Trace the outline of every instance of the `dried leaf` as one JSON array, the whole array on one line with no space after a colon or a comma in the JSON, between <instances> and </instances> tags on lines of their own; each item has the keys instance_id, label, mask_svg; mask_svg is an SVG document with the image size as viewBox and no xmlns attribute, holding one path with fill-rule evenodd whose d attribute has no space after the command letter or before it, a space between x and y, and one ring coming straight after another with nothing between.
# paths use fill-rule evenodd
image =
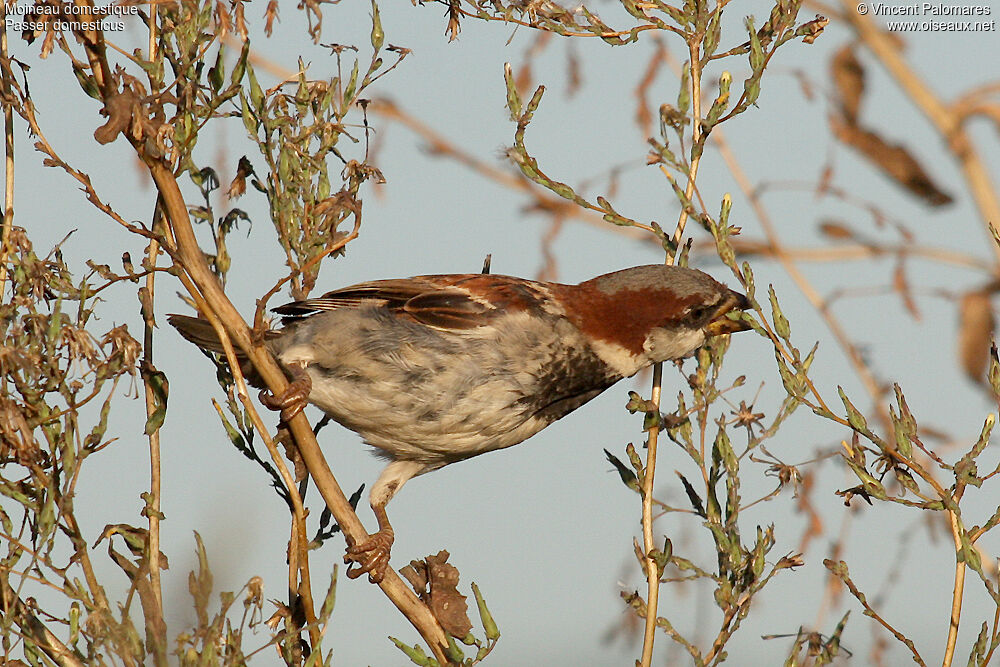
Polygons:
<instances>
[{"instance_id":1,"label":"dried leaf","mask_svg":"<svg viewBox=\"0 0 1000 667\"><path fill-rule=\"evenodd\" d=\"M995 328L995 321L989 294L979 290L963 294L959 308L959 327L958 352L960 364L968 377L975 382L980 383L984 382L989 357L991 342Z\"/></svg>"},{"instance_id":2,"label":"dried leaf","mask_svg":"<svg viewBox=\"0 0 1000 667\"><path fill-rule=\"evenodd\" d=\"M840 141L856 150L912 194L918 197L931 206L941 206L952 202L953 198L936 186L918 162L904 146L889 143L876 133L848 123L834 115L831 119L831 129Z\"/></svg>"},{"instance_id":3,"label":"dried leaf","mask_svg":"<svg viewBox=\"0 0 1000 667\"><path fill-rule=\"evenodd\" d=\"M461 10L458 0L449 0L447 13L448 17L448 23L445 32L448 37L449 42L456 40L461 32L460 20Z\"/></svg>"},{"instance_id":4,"label":"dried leaf","mask_svg":"<svg viewBox=\"0 0 1000 667\"><path fill-rule=\"evenodd\" d=\"M827 219L822 222L819 226L819 232L831 240L850 240L854 238L854 232L847 226L835 220Z\"/></svg>"},{"instance_id":5,"label":"dried leaf","mask_svg":"<svg viewBox=\"0 0 1000 667\"><path fill-rule=\"evenodd\" d=\"M127 129L132 121L133 107L138 105L138 101L134 93L126 88L121 92L108 98L101 113L108 117L108 121L94 132L95 139L102 144L106 144L115 140L119 134Z\"/></svg>"},{"instance_id":6,"label":"dried leaf","mask_svg":"<svg viewBox=\"0 0 1000 667\"><path fill-rule=\"evenodd\" d=\"M407 566L401 569L400 573L408 580L421 600L425 602L444 630L453 636L459 638L465 638L472 629L472 622L468 619L466 597L458 592L459 571L454 567L446 562L450 554L445 549L434 555L428 556L422 561L414 560Z\"/></svg>"},{"instance_id":7,"label":"dried leaf","mask_svg":"<svg viewBox=\"0 0 1000 667\"><path fill-rule=\"evenodd\" d=\"M809 44L813 44L823 32L825 28L829 23L829 19L821 15L817 14L815 18L799 27L796 31L796 35L801 35L804 43Z\"/></svg>"},{"instance_id":8,"label":"dried leaf","mask_svg":"<svg viewBox=\"0 0 1000 667\"><path fill-rule=\"evenodd\" d=\"M839 49L834 56L831 62L831 75L844 119L850 125L857 125L860 106L865 90L865 75L864 70L854 51L857 46L853 43L849 43Z\"/></svg>"},{"instance_id":9,"label":"dried leaf","mask_svg":"<svg viewBox=\"0 0 1000 667\"><path fill-rule=\"evenodd\" d=\"M276 20L280 21L279 16L279 9L277 0L270 0L265 11L265 33L267 37L271 37L273 29L273 25Z\"/></svg>"},{"instance_id":10,"label":"dried leaf","mask_svg":"<svg viewBox=\"0 0 1000 667\"><path fill-rule=\"evenodd\" d=\"M241 35L241 41L245 43L249 40L248 30L246 26L243 3L238 1L235 6L235 10L232 17L236 30Z\"/></svg>"},{"instance_id":11,"label":"dried leaf","mask_svg":"<svg viewBox=\"0 0 1000 667\"><path fill-rule=\"evenodd\" d=\"M242 156L238 162L237 172L227 191L227 198L231 200L242 196L246 190L246 180L248 176L254 175L254 169L246 156Z\"/></svg>"}]
</instances>

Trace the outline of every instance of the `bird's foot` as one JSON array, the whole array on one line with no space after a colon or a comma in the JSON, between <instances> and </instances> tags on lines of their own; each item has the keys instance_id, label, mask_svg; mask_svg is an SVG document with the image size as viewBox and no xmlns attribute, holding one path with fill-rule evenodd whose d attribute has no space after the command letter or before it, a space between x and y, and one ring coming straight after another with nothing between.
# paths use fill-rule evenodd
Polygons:
<instances>
[{"instance_id":1,"label":"bird's foot","mask_svg":"<svg viewBox=\"0 0 1000 667\"><path fill-rule=\"evenodd\" d=\"M312 387L312 380L302 367L293 367L292 371L293 379L280 396L275 396L265 389L260 392L259 399L263 405L272 410L279 411L281 422L288 423L306 407Z\"/></svg>"},{"instance_id":2,"label":"bird's foot","mask_svg":"<svg viewBox=\"0 0 1000 667\"><path fill-rule=\"evenodd\" d=\"M391 547L394 541L394 532L382 507L374 507L379 526L379 530L365 541L349 546L344 557L344 562L350 565L346 575L353 580L366 572L370 583L378 584L384 578L389 561ZM359 567L352 569L356 563Z\"/></svg>"}]
</instances>

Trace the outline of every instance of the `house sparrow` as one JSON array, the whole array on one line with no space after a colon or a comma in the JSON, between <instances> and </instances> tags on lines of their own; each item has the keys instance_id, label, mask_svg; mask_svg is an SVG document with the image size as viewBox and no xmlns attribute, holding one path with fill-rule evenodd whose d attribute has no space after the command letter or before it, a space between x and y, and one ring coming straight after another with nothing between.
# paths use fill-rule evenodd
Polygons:
<instances>
[{"instance_id":1,"label":"house sparrow","mask_svg":"<svg viewBox=\"0 0 1000 667\"><path fill-rule=\"evenodd\" d=\"M360 566L347 572L353 579L366 571L373 582L382 580L394 535L384 508L408 479L470 457L518 444L592 399L618 381L656 363L690 356L710 336L748 329L747 324L726 315L750 307L747 298L695 269L650 264L614 272L572 286L500 275L478 274L440 275L366 282L273 309L282 316L282 327L265 333L265 344L294 381L283 397L262 396L266 404L290 420L308 401L357 434L389 461L369 493L380 530L365 542L349 546L344 561ZM207 351L223 350L210 324L198 318L170 314L169 321L187 339Z\"/></svg>"}]
</instances>

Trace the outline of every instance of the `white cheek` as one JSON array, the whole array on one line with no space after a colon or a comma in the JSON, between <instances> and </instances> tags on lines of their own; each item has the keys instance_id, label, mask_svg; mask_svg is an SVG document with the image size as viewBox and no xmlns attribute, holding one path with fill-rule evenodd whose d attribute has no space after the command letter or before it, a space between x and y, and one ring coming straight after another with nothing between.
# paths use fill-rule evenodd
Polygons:
<instances>
[{"instance_id":1,"label":"white cheek","mask_svg":"<svg viewBox=\"0 0 1000 667\"><path fill-rule=\"evenodd\" d=\"M643 346L650 360L656 362L684 358L705 343L705 333L702 329L688 330L676 330L670 331L659 329L650 333Z\"/></svg>"},{"instance_id":2,"label":"white cheek","mask_svg":"<svg viewBox=\"0 0 1000 667\"><path fill-rule=\"evenodd\" d=\"M650 362L642 356L633 354L620 345L600 340L591 340L590 345L604 363L616 373L622 377L630 377Z\"/></svg>"}]
</instances>

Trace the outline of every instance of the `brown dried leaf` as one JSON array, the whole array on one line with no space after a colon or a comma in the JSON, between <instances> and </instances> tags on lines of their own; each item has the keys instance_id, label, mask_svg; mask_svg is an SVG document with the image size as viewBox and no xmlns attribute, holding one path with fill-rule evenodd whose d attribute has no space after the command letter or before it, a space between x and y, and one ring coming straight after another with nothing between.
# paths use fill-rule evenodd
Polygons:
<instances>
[{"instance_id":1,"label":"brown dried leaf","mask_svg":"<svg viewBox=\"0 0 1000 667\"><path fill-rule=\"evenodd\" d=\"M834 56L831 62L831 71L832 79L845 121L850 125L857 125L861 101L865 91L865 75L864 70L854 51L855 43L849 43L840 48Z\"/></svg>"},{"instance_id":2,"label":"brown dried leaf","mask_svg":"<svg viewBox=\"0 0 1000 667\"><path fill-rule=\"evenodd\" d=\"M429 605L433 614L439 621L444 629L455 637L466 637L471 630L472 624L467 614L467 608L466 597L458 592L457 587L459 576L458 570L446 562L449 555L447 551L442 551L435 557L430 556L426 559L430 580L430 596Z\"/></svg>"},{"instance_id":3,"label":"brown dried leaf","mask_svg":"<svg viewBox=\"0 0 1000 667\"><path fill-rule=\"evenodd\" d=\"M820 15L816 15L816 18L804 24L796 30L796 34L801 34L804 43L809 44L813 44L818 37L822 34L825 28L829 23L829 19Z\"/></svg>"},{"instance_id":4,"label":"brown dried leaf","mask_svg":"<svg viewBox=\"0 0 1000 667\"><path fill-rule=\"evenodd\" d=\"M267 37L271 37L273 29L273 24L276 20L280 21L279 14L278 0L270 0L266 8L265 15L265 33Z\"/></svg>"},{"instance_id":5,"label":"brown dried leaf","mask_svg":"<svg viewBox=\"0 0 1000 667\"><path fill-rule=\"evenodd\" d=\"M286 619L292 617L292 612L290 608L279 601L273 599L268 601L275 605L276 609L272 616L265 621L265 624L273 631L275 631L284 624Z\"/></svg>"},{"instance_id":6,"label":"brown dried leaf","mask_svg":"<svg viewBox=\"0 0 1000 667\"><path fill-rule=\"evenodd\" d=\"M293 463L294 471L294 478L297 483L302 482L307 476L307 469L298 447L295 443L288 430L284 428L279 428L277 437L277 441L284 446L286 458Z\"/></svg>"},{"instance_id":7,"label":"brown dried leaf","mask_svg":"<svg viewBox=\"0 0 1000 667\"><path fill-rule=\"evenodd\" d=\"M0 396L0 456L7 458L12 456L16 458L17 462L25 466L42 463L45 458L36 439L34 438L26 417L26 408L15 400L4 396ZM7 363L13 361L14 366L21 362L18 358L11 361L10 357L19 356L14 353L9 353L5 355Z\"/></svg>"},{"instance_id":8,"label":"brown dried leaf","mask_svg":"<svg viewBox=\"0 0 1000 667\"><path fill-rule=\"evenodd\" d=\"M526 58L523 65L519 68L515 77L515 86L520 96L524 96L525 92L531 89L534 79L532 66L532 62L530 58Z\"/></svg>"},{"instance_id":9,"label":"brown dried leaf","mask_svg":"<svg viewBox=\"0 0 1000 667\"><path fill-rule=\"evenodd\" d=\"M52 53L55 43L56 33L54 29L50 27L46 31L40 52L40 58L45 59Z\"/></svg>"},{"instance_id":10,"label":"brown dried leaf","mask_svg":"<svg viewBox=\"0 0 1000 667\"><path fill-rule=\"evenodd\" d=\"M410 582L420 599L425 602L444 630L453 636L459 638L466 637L471 630L472 624L467 615L466 596L460 594L457 589L459 574L458 569L447 563L449 554L445 549L434 555L428 556L422 561L413 560L408 566L401 569L400 573Z\"/></svg>"},{"instance_id":11,"label":"brown dried leaf","mask_svg":"<svg viewBox=\"0 0 1000 667\"><path fill-rule=\"evenodd\" d=\"M978 290L962 295L959 307L959 326L958 349L959 360L963 370L970 379L978 383L984 382L989 356L991 342L995 328L995 320L989 294Z\"/></svg>"},{"instance_id":12,"label":"brown dried leaf","mask_svg":"<svg viewBox=\"0 0 1000 667\"><path fill-rule=\"evenodd\" d=\"M449 0L447 13L448 17L448 22L445 33L448 37L449 42L456 40L461 32L460 20L461 10L458 0Z\"/></svg>"},{"instance_id":13,"label":"brown dried leaf","mask_svg":"<svg viewBox=\"0 0 1000 667\"><path fill-rule=\"evenodd\" d=\"M232 27L230 14L225 4L220 0L216 0L214 8L215 30L216 34L222 39L231 32Z\"/></svg>"},{"instance_id":14,"label":"brown dried leaf","mask_svg":"<svg viewBox=\"0 0 1000 667\"><path fill-rule=\"evenodd\" d=\"M108 121L103 125L94 131L94 137L100 144L106 144L115 140L119 134L128 128L132 119L133 107L137 105L138 100L132 91L127 88L106 100L102 115L108 116Z\"/></svg>"},{"instance_id":15,"label":"brown dried leaf","mask_svg":"<svg viewBox=\"0 0 1000 667\"><path fill-rule=\"evenodd\" d=\"M831 118L831 130L840 141L856 150L912 194L917 196L930 206L939 206L951 203L954 199L935 185L916 159L901 145L889 143L876 133L857 126L848 124L834 114Z\"/></svg>"},{"instance_id":16,"label":"brown dried leaf","mask_svg":"<svg viewBox=\"0 0 1000 667\"><path fill-rule=\"evenodd\" d=\"M240 34L242 42L246 43L249 38L248 31L245 20L244 9L243 2L236 2L233 14L233 21L236 31Z\"/></svg>"},{"instance_id":17,"label":"brown dried leaf","mask_svg":"<svg viewBox=\"0 0 1000 667\"><path fill-rule=\"evenodd\" d=\"M852 240L855 236L853 230L838 221L827 219L820 223L819 228L820 233L830 239L837 240Z\"/></svg>"},{"instance_id":18,"label":"brown dried leaf","mask_svg":"<svg viewBox=\"0 0 1000 667\"><path fill-rule=\"evenodd\" d=\"M423 561L413 560L407 565L399 570L399 574L410 583L416 594L422 599L427 595L427 576L425 563Z\"/></svg>"},{"instance_id":19,"label":"brown dried leaf","mask_svg":"<svg viewBox=\"0 0 1000 667\"><path fill-rule=\"evenodd\" d=\"M253 167L246 156L242 156L239 161L236 175L227 191L227 198L231 200L242 196L246 190L246 181L247 177L254 174Z\"/></svg>"}]
</instances>

